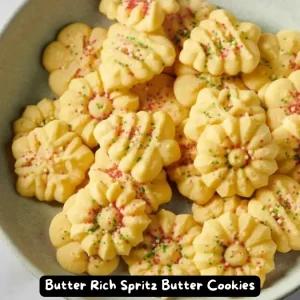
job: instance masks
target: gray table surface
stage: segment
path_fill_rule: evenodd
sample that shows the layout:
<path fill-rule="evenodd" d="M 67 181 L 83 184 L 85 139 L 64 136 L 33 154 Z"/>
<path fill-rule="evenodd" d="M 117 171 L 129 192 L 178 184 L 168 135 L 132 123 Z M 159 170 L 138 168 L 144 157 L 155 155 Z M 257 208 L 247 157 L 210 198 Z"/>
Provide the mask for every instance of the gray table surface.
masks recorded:
<path fill-rule="evenodd" d="M 33 276 L 10 252 L 6 246 L 0 240 L 1 273 L 0 271 L 0 286 L 1 300 L 23 300 L 21 299 L 39 300 L 43 299 L 39 294 L 39 283 L 38 279 Z M 0 0 L 0 30 L 3 25 L 16 8 L 23 0 Z M 286 300 L 300 300 L 300 290 L 294 294 L 286 298 Z M 50 300 L 55 298 L 46 298 Z"/>

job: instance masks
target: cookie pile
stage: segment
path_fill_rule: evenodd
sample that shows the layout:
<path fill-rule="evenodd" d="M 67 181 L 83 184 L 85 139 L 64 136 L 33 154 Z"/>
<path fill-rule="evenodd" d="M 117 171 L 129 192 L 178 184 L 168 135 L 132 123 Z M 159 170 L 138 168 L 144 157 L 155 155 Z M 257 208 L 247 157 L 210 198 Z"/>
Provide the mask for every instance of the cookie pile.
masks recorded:
<path fill-rule="evenodd" d="M 77 23 L 66 26 L 43 52 L 43 66 L 49 73 L 49 85 L 58 100 L 44 99 L 36 105 L 28 106 L 21 117 L 14 123 L 13 154 L 16 160 L 15 171 L 18 177 L 16 188 L 19 194 L 25 197 L 34 197 L 41 201 L 55 201 L 64 203 L 62 211 L 53 218 L 49 229 L 50 239 L 57 252 L 57 261 L 67 271 L 74 274 L 107 275 L 115 271 L 123 258 L 131 275 L 258 275 L 263 286 L 267 274 L 275 268 L 274 255 L 276 251 L 286 253 L 300 248 L 300 32 L 284 30 L 276 34 L 262 33 L 259 26 L 239 20 L 229 12 L 201 0 L 102 0 L 99 11 L 116 22 L 108 30 Z M 176 214 L 160 207 L 172 200 L 172 190 L 167 179 L 176 183 L 180 193 L 191 202 L 191 214 Z"/>

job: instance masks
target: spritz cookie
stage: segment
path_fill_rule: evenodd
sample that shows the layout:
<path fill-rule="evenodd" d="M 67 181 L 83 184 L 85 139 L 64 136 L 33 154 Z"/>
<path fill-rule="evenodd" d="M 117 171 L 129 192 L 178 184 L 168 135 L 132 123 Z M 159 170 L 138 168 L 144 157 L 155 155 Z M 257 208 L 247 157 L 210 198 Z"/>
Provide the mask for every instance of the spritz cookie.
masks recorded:
<path fill-rule="evenodd" d="M 243 213 L 247 213 L 249 200 L 244 200 L 235 194 L 235 196 L 222 198 L 216 194 L 209 202 L 204 205 L 202 205 L 195 203 L 193 204 L 192 209 L 193 218 L 198 224 L 203 225 L 206 221 L 220 217 L 224 213 L 230 212 L 234 213 L 239 216 Z"/>
<path fill-rule="evenodd" d="M 234 275 L 244 276 L 243 275 L 259 276 L 262 287 L 265 281 L 266 274 L 270 273 L 275 267 L 274 260 L 274 255 L 276 251 L 276 245 L 273 241 L 271 235 L 271 230 L 266 226 L 258 222 L 249 214 L 244 213 L 239 216 L 229 211 L 216 219 L 205 221 L 202 232 L 194 241 L 195 255 L 194 260 L 195 264 L 202 275 Z"/>
<path fill-rule="evenodd" d="M 232 76 L 236 75 L 241 72 L 244 73 L 250 73 L 256 68 L 260 60 L 260 53 L 257 44 L 261 34 L 261 30 L 257 25 L 250 23 L 239 23 L 232 14 L 225 10 L 219 9 L 212 12 L 207 20 L 203 20 L 198 27 L 192 30 L 190 38 L 184 42 L 184 46 L 179 58 L 182 63 L 192 67 L 200 72 L 209 73 L 213 75 L 221 75 L 225 73 Z"/>
<path fill-rule="evenodd" d="M 176 13 L 171 14 L 167 16 L 163 24 L 164 29 L 166 34 L 175 46 L 177 51 L 180 52 L 183 47 L 184 41 L 188 39 L 192 30 L 193 29 L 198 26 L 201 21 L 208 18 L 211 12 L 217 8 L 215 5 L 202 0 L 178 0 L 180 10 Z"/>
<path fill-rule="evenodd" d="M 215 88 L 205 88 L 199 93 L 196 104 L 191 108 L 190 115 L 184 130 L 186 136 L 193 141 L 197 142 L 203 131 L 207 125 L 219 124 L 225 120 L 229 116 L 240 118 L 244 116 L 248 116 L 253 120 L 260 124 L 266 122 L 266 117 L 265 110 L 260 105 L 260 99 L 254 91 L 233 89 L 229 89 L 219 90 Z"/>
<path fill-rule="evenodd" d="M 195 266 L 193 260 L 195 253 L 192 242 L 201 231 L 201 227 L 195 223 L 191 215 L 184 214 L 178 215 L 166 210 L 162 210 L 155 215 L 150 215 L 151 223 L 145 233 L 143 242 L 131 251 L 129 256 L 122 257 L 128 265 L 130 275 L 160 275 L 164 276 L 169 275 L 201 275 Z"/>
<path fill-rule="evenodd" d="M 62 121 L 54 120 L 41 128 L 37 128 L 30 132 L 28 136 L 21 137 L 14 142 L 12 146 L 13 155 L 16 160 L 15 167 L 15 172 L 18 176 L 16 188 L 19 194 L 25 197 L 35 197 L 41 201 L 50 201 L 55 200 L 59 202 L 65 202 L 75 191 L 77 186 L 81 184 L 85 178 L 85 174 L 94 161 L 94 155 L 90 149 L 83 144 L 80 138 L 74 133 L 69 131 L 68 125 Z"/>
<path fill-rule="evenodd" d="M 293 72 L 300 69 L 300 32 L 291 30 L 283 30 L 275 35 L 270 33 L 263 33 L 258 44 L 261 54 L 260 64 L 252 73 L 243 75 L 243 79 L 245 83 L 249 88 L 258 92 L 261 99 L 264 101 L 265 92 L 269 85 L 275 80 L 288 77 Z"/>
<path fill-rule="evenodd" d="M 193 68 L 189 66 L 183 64 L 178 60 L 176 60 L 173 66 L 174 66 L 174 68 L 175 76 L 177 77 L 185 75 L 200 75 L 201 73 L 197 71 Z"/>
<path fill-rule="evenodd" d="M 140 101 L 140 105 L 139 110 L 150 112 L 164 111 L 168 113 L 172 118 L 176 126 L 180 125 L 189 115 L 189 110 L 181 105 L 176 99 L 173 91 L 174 83 L 175 79 L 167 74 L 161 74 L 156 76 L 150 81 L 146 83 L 138 85 L 131 90 L 139 96 Z"/>
<path fill-rule="evenodd" d="M 174 93 L 178 102 L 182 104 L 184 107 L 191 108 L 196 102 L 199 92 L 205 88 L 215 88 L 220 90 L 225 89 L 233 89 L 248 90 L 239 76 L 227 76 L 229 75 L 214 76 L 207 73 L 199 73 L 195 71 L 191 71 L 183 68 L 184 67 L 178 67 L 176 72 L 182 74 L 177 77 L 174 84 Z"/>
<path fill-rule="evenodd" d="M 187 198 L 200 204 L 204 204 L 209 201 L 214 194 L 215 190 L 206 186 L 202 180 L 202 176 L 200 172 L 195 168 L 194 164 L 194 160 L 197 154 L 196 143 L 188 139 L 184 134 L 183 130 L 186 123 L 186 119 L 176 131 L 176 139 L 179 144 L 181 152 L 181 157 L 178 161 L 167 167 L 167 172 L 169 177 L 172 181 L 176 182 L 178 189 L 181 194 Z"/>
<path fill-rule="evenodd" d="M 113 260 L 106 261 L 102 260 L 98 255 L 89 255 L 83 250 L 79 241 L 72 239 L 70 233 L 72 225 L 67 218 L 65 213 L 61 212 L 54 217 L 50 225 L 49 232 L 51 242 L 53 246 L 57 248 L 56 259 L 63 269 L 70 273 L 75 274 L 80 274 L 87 273 L 90 275 L 109 275 L 117 269 L 120 260 L 118 255 Z"/>
<path fill-rule="evenodd" d="M 102 54 L 101 53 L 102 63 L 100 66 L 100 71 L 104 84 L 106 90 L 121 88 L 130 88 L 140 83 L 146 82 L 152 79 L 156 75 L 161 74 L 165 67 L 173 65 L 176 55 L 174 47 L 170 41 L 164 36 L 156 34 L 151 34 L 141 33 L 126 27 L 120 24 L 115 24 L 110 27 L 108 34 L 108 39 L 104 42 Z"/>
<path fill-rule="evenodd" d="M 20 138 L 18 137 L 27 136 L 33 129 L 44 126 L 50 122 L 58 118 L 59 108 L 59 102 L 44 98 L 36 105 L 28 105 L 19 119 L 14 122 L 13 127 L 14 135 L 14 140 Z"/>
<path fill-rule="evenodd" d="M 163 23 L 165 19 L 166 15 L 176 13 L 179 9 L 179 5 L 176 0 L 102 0 L 100 3 L 100 12 L 104 14 L 111 20 L 116 20 L 120 23 L 125 25 L 138 31 L 145 32 L 152 32 L 157 30 Z"/>
<path fill-rule="evenodd" d="M 54 218 L 50 226 L 49 232 L 51 242 L 57 249 L 57 259 L 60 265 L 66 270 L 74 274 L 87 273 L 91 275 L 107 275 L 113 272 L 119 264 L 119 255 L 128 255 L 131 249 L 142 241 L 143 237 L 143 232 L 147 227 L 150 222 L 150 220 L 145 213 L 145 204 L 143 200 L 134 199 L 133 195 L 124 190 L 116 183 L 108 188 L 99 181 L 93 181 L 85 188 L 81 190 L 67 201 L 65 209 Z"/>
<path fill-rule="evenodd" d="M 67 91 L 63 94 L 59 100 L 60 104 L 60 109 L 59 118 L 64 121 L 65 121 L 71 126 L 71 130 L 77 133 L 83 140 L 85 144 L 91 148 L 93 148 L 98 145 L 93 135 L 94 130 L 97 124 L 103 120 L 107 119 L 112 114 L 118 115 L 137 111 L 139 107 L 139 100 L 138 96 L 128 91 L 122 90 L 107 92 L 105 92 L 100 74 L 96 70 L 82 78 L 73 79 Z"/>
<path fill-rule="evenodd" d="M 131 175 L 120 170 L 117 164 L 114 163 L 108 156 L 104 150 L 101 148 L 95 153 L 95 164 L 91 166 L 89 173 L 89 178 L 92 180 L 99 180 L 103 182 L 107 187 L 109 187 L 117 182 L 124 189 L 129 190 L 134 193 L 136 198 L 144 200 L 146 204 L 146 209 L 147 214 L 157 211 L 160 205 L 167 203 L 171 200 L 172 194 L 172 190 L 167 181 L 166 174 L 163 169 L 156 178 L 148 183 L 140 183 L 133 179 Z"/>
<path fill-rule="evenodd" d="M 274 130 L 272 133 L 274 141 L 278 144 L 279 148 L 279 152 L 276 159 L 278 166 L 278 173 L 287 175 L 293 178 L 300 183 L 300 117 L 296 115 L 293 115 L 285 118 L 281 126 Z"/>
<path fill-rule="evenodd" d="M 43 64 L 45 69 L 50 73 L 49 82 L 50 87 L 56 95 L 61 96 L 67 89 L 71 80 L 75 78 L 80 78 L 97 69 L 100 63 L 100 56 L 102 49 L 103 43 L 107 36 L 107 30 L 103 28 L 96 28 L 92 29 L 88 25 L 80 23 L 74 23 L 61 30 L 57 37 L 57 40 L 48 45 L 43 54 Z"/>
<path fill-rule="evenodd" d="M 266 91 L 265 96 L 265 104 L 267 108 L 267 122 L 272 131 L 279 127 L 287 116 L 300 114 L 300 70 L 294 72 L 287 78 L 282 78 L 275 81 L 270 84 Z"/>
<path fill-rule="evenodd" d="M 227 197 L 237 195 L 244 197 L 249 197 L 253 194 L 254 190 L 267 185 L 269 177 L 278 169 L 275 159 L 278 153 L 278 147 L 272 139 L 271 133 L 267 125 L 258 123 L 250 117 L 244 117 L 240 118 L 228 117 L 223 123 L 216 125 L 211 125 L 207 126 L 198 142 L 197 148 L 198 154 L 193 165 L 202 173 L 202 180 L 208 187 L 215 188 L 221 197 Z"/>
<path fill-rule="evenodd" d="M 270 178 L 268 186 L 258 190 L 256 193 L 255 198 L 250 201 L 248 208 L 250 214 L 266 225 L 271 228 L 272 236 L 277 245 L 278 251 L 281 252 L 286 253 L 292 250 L 300 251 L 300 210 L 299 206 L 300 196 L 300 186 L 297 181 L 292 178 L 285 175 L 275 175 Z"/>
<path fill-rule="evenodd" d="M 157 112 L 153 114 L 143 111 L 136 113 L 130 113 L 120 116 L 113 115 L 99 124 L 94 131 L 94 135 L 100 146 L 106 151 L 113 162 L 117 164 L 122 172 L 131 173 L 132 177 L 137 181 L 143 183 L 151 181 L 160 173 L 164 166 L 170 165 L 181 158 L 179 146 L 175 139 L 175 126 L 174 122 L 168 113 L 164 112 Z"/>

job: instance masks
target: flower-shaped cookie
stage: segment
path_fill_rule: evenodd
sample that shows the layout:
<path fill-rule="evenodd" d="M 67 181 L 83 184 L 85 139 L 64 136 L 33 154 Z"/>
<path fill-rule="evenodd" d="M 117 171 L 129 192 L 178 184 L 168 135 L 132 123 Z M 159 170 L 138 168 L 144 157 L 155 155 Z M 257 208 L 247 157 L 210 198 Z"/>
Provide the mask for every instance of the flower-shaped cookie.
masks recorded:
<path fill-rule="evenodd" d="M 200 0 L 177 0 L 180 6 L 180 10 L 176 13 L 171 14 L 167 16 L 163 24 L 164 29 L 168 37 L 173 43 L 175 45 L 178 52 L 182 49 L 184 41 L 188 39 L 192 30 L 193 29 L 198 26 L 201 21 L 208 18 L 211 12 L 216 9 L 216 5 Z"/>
<path fill-rule="evenodd" d="M 254 190 L 267 185 L 269 177 L 278 169 L 275 158 L 278 153 L 278 147 L 274 141 L 267 125 L 258 123 L 250 117 L 245 117 L 239 118 L 229 117 L 221 124 L 207 126 L 198 142 L 197 148 L 198 154 L 194 162 L 195 166 L 202 174 L 202 180 L 208 186 L 217 190 L 218 194 L 222 197 L 227 197 L 237 195 L 244 197 L 250 197 Z"/>
<path fill-rule="evenodd" d="M 174 82 L 174 78 L 165 74 L 161 74 L 156 76 L 150 81 L 146 83 L 135 86 L 132 91 L 139 96 L 140 102 L 140 110 L 151 112 L 163 111 L 167 112 L 171 116 L 174 121 L 176 126 L 180 125 L 188 116 L 189 110 L 181 105 L 176 99 L 173 90 Z"/>
<path fill-rule="evenodd" d="M 205 88 L 215 88 L 220 90 L 225 89 L 236 89 L 247 90 L 247 87 L 243 83 L 239 76 L 233 76 L 235 77 L 224 75 L 219 76 L 215 76 L 205 73 L 201 74 L 197 72 L 187 72 L 189 71 L 185 70 L 181 66 L 180 69 L 175 72 L 186 73 L 183 75 L 179 75 L 176 79 L 174 85 L 174 93 L 178 102 L 182 104 L 185 107 L 190 108 L 196 103 L 197 97 L 200 91 Z M 185 74 L 187 73 L 192 73 L 190 74 Z"/>
<path fill-rule="evenodd" d="M 85 174 L 94 161 L 94 155 L 89 148 L 82 144 L 81 139 L 74 133 L 69 131 L 68 125 L 62 121 L 54 120 L 41 128 L 37 128 L 30 132 L 28 136 L 21 137 L 14 142 L 12 146 L 13 154 L 16 160 L 15 167 L 15 172 L 18 176 L 17 185 L 17 190 L 22 196 L 29 197 L 35 197 L 41 201 L 50 201 L 55 200 L 59 202 L 65 202 L 75 191 L 77 186 L 80 185 L 85 178 Z"/>
<path fill-rule="evenodd" d="M 60 96 L 66 91 L 71 80 L 75 78 L 80 78 L 97 69 L 100 63 L 100 56 L 102 49 L 103 43 L 107 36 L 107 30 L 102 28 L 97 28 L 91 29 L 87 24 L 75 23 L 65 27 L 58 35 L 57 40 L 48 45 L 43 54 L 43 64 L 45 69 L 50 73 L 49 82 L 50 87 L 54 93 Z"/>
<path fill-rule="evenodd" d="M 253 120 L 260 124 L 265 123 L 266 119 L 265 110 L 260 105 L 260 100 L 256 93 L 248 90 L 228 89 L 220 90 L 213 88 L 213 89 L 205 88 L 199 93 L 196 104 L 191 109 L 189 118 L 184 129 L 185 135 L 196 143 L 207 125 L 219 124 L 229 116 L 233 116 L 239 118 L 244 116 L 248 116 Z"/>
<path fill-rule="evenodd" d="M 101 148 L 95 153 L 95 164 L 90 168 L 89 175 L 90 180 L 99 180 L 103 182 L 108 188 L 115 183 L 118 182 L 122 188 L 130 190 L 134 193 L 136 198 L 144 200 L 146 204 L 146 212 L 149 214 L 157 211 L 160 205 L 167 203 L 171 200 L 172 195 L 172 191 L 167 181 L 165 171 L 162 170 L 159 174 L 153 181 L 146 183 L 140 183 L 133 179 L 133 178 L 130 174 L 122 172 L 119 168 L 108 156 L 104 150 Z"/>
<path fill-rule="evenodd" d="M 228 12 L 220 9 L 212 12 L 207 20 L 203 20 L 198 27 L 192 30 L 190 39 L 186 40 L 182 51 L 179 58 L 182 63 L 195 68 L 199 72 L 209 73 L 213 75 L 221 75 L 225 73 L 229 75 L 236 75 L 241 72 L 246 73 L 252 72 L 257 66 L 260 60 L 260 53 L 257 44 L 261 34 L 261 30 L 257 25 L 250 23 L 241 23 L 236 20 L 235 17 Z"/>
<path fill-rule="evenodd" d="M 28 105 L 19 119 L 14 122 L 13 126 L 13 130 L 15 135 L 14 140 L 20 138 L 18 137 L 26 136 L 33 130 L 38 127 L 42 127 L 55 119 L 58 119 L 59 108 L 58 106 L 59 102 L 45 98 L 36 105 Z"/>
<path fill-rule="evenodd" d="M 130 190 L 122 189 L 118 183 L 114 183 L 108 189 L 100 180 L 91 180 L 90 184 L 69 199 L 66 204 L 63 212 L 56 216 L 52 222 L 49 231 L 52 244 L 58 249 L 57 254 L 58 261 L 63 268 L 74 273 L 80 273 L 87 272 L 92 275 L 92 273 L 100 275 L 112 273 L 119 263 L 118 255 L 128 255 L 132 247 L 137 246 L 143 239 L 143 232 L 149 226 L 150 221 L 145 212 L 145 203 L 143 200 L 135 199 L 135 196 Z M 72 256 L 73 247 L 78 247 L 82 248 L 80 257 Z M 98 270 L 95 266 L 97 263 L 103 267 Z M 92 272 L 89 272 L 91 265 L 93 265 Z"/>
<path fill-rule="evenodd" d="M 276 159 L 278 166 L 278 173 L 288 175 L 296 180 L 300 183 L 300 117 L 295 115 L 286 118 L 283 122 L 283 124 L 272 132 L 273 137 L 274 141 L 278 144 L 279 148 L 279 152 Z"/>
<path fill-rule="evenodd" d="M 111 20 L 117 19 L 118 22 L 125 25 L 138 31 L 145 32 L 152 32 L 157 30 L 163 23 L 165 19 L 166 15 L 178 12 L 179 8 L 179 5 L 176 0 L 102 0 L 100 3 L 100 12 L 104 14 Z"/>
<path fill-rule="evenodd" d="M 184 214 L 180 215 L 176 215 L 169 211 L 161 210 L 158 214 L 150 216 L 152 222 L 144 234 L 144 241 L 130 252 L 130 256 L 122 257 L 129 266 L 129 273 L 132 275 L 200 275 L 193 261 L 195 253 L 192 243 L 195 238 L 201 231 L 201 227 L 195 223 L 191 215 Z"/>
<path fill-rule="evenodd" d="M 82 249 L 81 242 L 71 239 L 70 233 L 72 225 L 68 220 L 65 212 L 61 212 L 54 217 L 50 225 L 49 232 L 51 242 L 57 249 L 56 257 L 58 262 L 64 269 L 70 273 L 75 274 L 80 274 L 87 273 L 90 275 L 109 275 L 117 269 L 120 260 L 118 255 L 113 260 L 105 261 L 98 256 L 100 255 L 89 255 Z"/>
<path fill-rule="evenodd" d="M 210 201 L 204 205 L 200 205 L 195 202 L 192 207 L 193 218 L 198 224 L 203 225 L 206 221 L 220 217 L 223 213 L 230 212 L 237 214 L 238 216 L 243 213 L 247 213 L 247 209 L 249 200 L 243 200 L 238 196 L 227 197 L 223 198 L 215 194 Z"/>
<path fill-rule="evenodd" d="M 197 154 L 196 143 L 186 138 L 183 131 L 186 121 L 184 121 L 181 126 L 177 128 L 176 133 L 176 139 L 179 144 L 181 152 L 181 158 L 176 162 L 168 167 L 167 168 L 167 172 L 169 177 L 172 181 L 176 182 L 178 189 L 181 194 L 187 198 L 200 204 L 204 204 L 209 201 L 214 194 L 215 190 L 206 186 L 203 182 L 201 177 L 201 173 L 195 168 L 194 164 L 194 160 Z"/>
<path fill-rule="evenodd" d="M 265 92 L 271 82 L 277 79 L 289 76 L 293 71 L 300 70 L 300 32 L 289 30 L 282 30 L 277 34 L 263 33 L 258 44 L 261 54 L 261 58 L 260 63 L 256 69 L 252 73 L 243 75 L 243 79 L 247 87 L 258 92 L 261 99 L 264 101 Z"/>
<path fill-rule="evenodd" d="M 130 173 L 135 180 L 142 183 L 148 182 L 154 180 L 159 174 L 164 167 L 169 165 L 180 159 L 180 149 L 178 144 L 175 139 L 175 126 L 174 122 L 167 112 L 157 112 L 153 114 L 143 111 L 136 113 L 130 113 L 120 116 L 113 115 L 99 124 L 94 131 L 94 135 L 99 144 L 108 154 L 111 160 L 118 165 L 120 170 L 126 173 Z"/>
<path fill-rule="evenodd" d="M 103 86 L 102 80 L 97 70 L 87 75 L 83 78 L 73 79 L 67 91 L 63 94 L 59 100 L 60 104 L 60 109 L 59 118 L 68 123 L 73 131 L 80 135 L 86 145 L 92 148 L 98 145 L 93 134 L 95 128 L 98 123 L 108 118 L 112 114 L 120 115 L 125 113 L 138 111 L 139 105 L 139 101 L 138 96 L 128 91 L 117 91 L 105 92 Z"/>
<path fill-rule="evenodd" d="M 267 108 L 267 122 L 269 126 L 272 131 L 279 127 L 287 116 L 294 115 L 300 115 L 300 70 L 294 72 L 287 78 L 282 78 L 275 81 L 270 84 L 265 93 L 265 104 Z"/>
<path fill-rule="evenodd" d="M 101 53 L 102 62 L 100 66 L 100 71 L 105 89 L 108 90 L 120 88 L 130 88 L 137 84 L 146 82 L 152 79 L 156 75 L 161 74 L 165 67 L 173 65 L 176 55 L 174 47 L 170 41 L 164 36 L 156 34 L 151 34 L 141 33 L 126 27 L 120 24 L 115 24 L 110 27 L 108 34 L 108 39 L 104 42 L 102 54 Z"/>
<path fill-rule="evenodd" d="M 248 207 L 249 213 L 269 227 L 271 228 L 272 236 L 277 245 L 279 252 L 286 253 L 292 250 L 300 251 L 300 185 L 293 178 L 283 175 L 275 175 L 270 178 L 268 186 L 258 190 L 256 193 L 255 198 L 250 201 Z"/>
<path fill-rule="evenodd" d="M 238 216 L 231 212 L 228 212 L 216 219 L 205 221 L 202 232 L 194 241 L 195 255 L 194 260 L 195 264 L 202 275 L 255 275 L 260 277 L 261 281 L 261 286 L 263 286 L 267 273 L 271 272 L 274 268 L 274 255 L 276 251 L 276 245 L 272 240 L 270 228 L 258 222 L 250 215 L 245 213 Z"/>

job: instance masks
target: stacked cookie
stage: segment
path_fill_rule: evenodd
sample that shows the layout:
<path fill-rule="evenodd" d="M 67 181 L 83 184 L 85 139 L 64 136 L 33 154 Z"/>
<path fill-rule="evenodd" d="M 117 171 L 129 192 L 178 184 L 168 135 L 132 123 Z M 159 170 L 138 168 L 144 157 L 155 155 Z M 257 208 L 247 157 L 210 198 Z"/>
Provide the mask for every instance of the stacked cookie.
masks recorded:
<path fill-rule="evenodd" d="M 298 238 L 300 230 L 299 202 L 300 198 L 300 121 L 299 117 L 300 83 L 300 33 L 293 31 L 282 31 L 276 35 L 261 32 L 260 26 L 247 22 L 241 22 L 229 12 L 201 0 L 138 0 L 106 1 L 100 2 L 100 11 L 110 19 L 119 21 L 107 30 L 77 23 L 69 25 L 59 33 L 57 40 L 48 45 L 43 54 L 43 65 L 49 73 L 49 85 L 57 100 L 44 99 L 35 106 L 28 106 L 20 119 L 14 123 L 13 155 L 16 159 L 15 172 L 18 176 L 17 190 L 23 197 L 34 197 L 42 201 L 56 201 L 64 203 L 63 210 L 52 220 L 49 231 L 52 244 L 57 250 L 57 260 L 64 269 L 74 274 L 107 275 L 117 270 L 121 257 L 126 262 L 131 275 L 258 275 L 263 285 L 267 274 L 274 269 L 274 253 L 300 249 Z M 176 183 L 180 193 L 192 203 L 192 214 L 177 214 L 160 207 L 172 200 L 172 190 L 167 179 Z"/>

